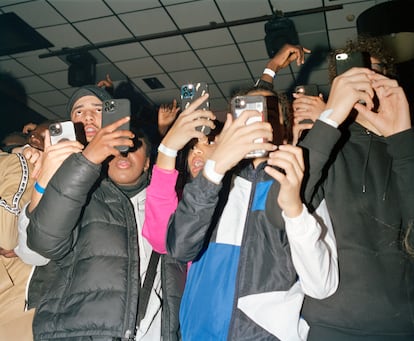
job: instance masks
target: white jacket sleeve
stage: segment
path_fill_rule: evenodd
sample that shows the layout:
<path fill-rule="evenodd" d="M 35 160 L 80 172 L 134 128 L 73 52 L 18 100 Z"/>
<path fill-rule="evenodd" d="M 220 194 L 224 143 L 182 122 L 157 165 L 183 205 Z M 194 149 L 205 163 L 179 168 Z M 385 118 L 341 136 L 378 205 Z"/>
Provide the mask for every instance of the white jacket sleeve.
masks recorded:
<path fill-rule="evenodd" d="M 319 299 L 325 298 L 331 295 L 336 291 L 339 281 L 339 272 L 337 258 L 337 251 L 336 242 L 331 222 L 325 201 L 323 200 L 313 216 L 310 214 L 304 204 L 302 214 L 294 218 L 289 218 L 282 214 L 286 224 L 286 230 L 291 249 L 292 259 L 298 275 L 300 284 L 305 294 L 314 298 Z"/>
<path fill-rule="evenodd" d="M 24 206 L 19 215 L 18 222 L 18 245 L 14 249 L 17 256 L 26 264 L 39 266 L 46 265 L 50 260 L 31 250 L 27 245 L 27 228 L 30 221 L 26 214 L 26 210 L 30 202 Z"/>

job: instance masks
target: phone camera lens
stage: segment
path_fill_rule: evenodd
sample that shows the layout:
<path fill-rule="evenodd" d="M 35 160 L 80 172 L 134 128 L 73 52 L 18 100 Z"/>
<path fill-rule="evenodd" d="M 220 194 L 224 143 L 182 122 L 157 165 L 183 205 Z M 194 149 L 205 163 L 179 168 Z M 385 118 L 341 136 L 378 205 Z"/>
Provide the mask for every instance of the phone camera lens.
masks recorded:
<path fill-rule="evenodd" d="M 61 128 L 59 124 L 54 124 L 50 126 L 50 131 L 51 135 L 55 136 L 60 134 L 61 132 Z"/>

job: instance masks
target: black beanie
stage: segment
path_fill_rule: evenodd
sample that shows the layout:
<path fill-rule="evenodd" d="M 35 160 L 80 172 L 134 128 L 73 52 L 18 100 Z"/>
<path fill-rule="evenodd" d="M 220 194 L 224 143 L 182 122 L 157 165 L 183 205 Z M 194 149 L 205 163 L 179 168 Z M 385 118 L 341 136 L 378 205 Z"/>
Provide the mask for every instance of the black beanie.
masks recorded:
<path fill-rule="evenodd" d="M 76 101 L 82 97 L 89 96 L 95 96 L 101 100 L 102 102 L 106 100 L 108 100 L 112 98 L 110 94 L 105 90 L 97 86 L 93 85 L 88 85 L 79 88 L 73 93 L 68 102 L 66 108 L 66 113 L 70 118 L 71 114 L 72 108 Z"/>

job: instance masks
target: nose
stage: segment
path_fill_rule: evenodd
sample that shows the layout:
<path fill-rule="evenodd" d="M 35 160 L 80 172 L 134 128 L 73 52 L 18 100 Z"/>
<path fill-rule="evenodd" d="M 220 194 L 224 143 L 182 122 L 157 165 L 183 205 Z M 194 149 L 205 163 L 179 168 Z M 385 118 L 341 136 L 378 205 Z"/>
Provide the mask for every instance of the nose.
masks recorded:
<path fill-rule="evenodd" d="M 203 150 L 197 145 L 196 144 L 193 148 L 192 152 L 197 155 L 199 155 L 203 154 Z"/>
<path fill-rule="evenodd" d="M 91 111 L 89 110 L 88 109 L 85 113 L 85 121 L 88 122 L 93 121 L 93 115 Z"/>

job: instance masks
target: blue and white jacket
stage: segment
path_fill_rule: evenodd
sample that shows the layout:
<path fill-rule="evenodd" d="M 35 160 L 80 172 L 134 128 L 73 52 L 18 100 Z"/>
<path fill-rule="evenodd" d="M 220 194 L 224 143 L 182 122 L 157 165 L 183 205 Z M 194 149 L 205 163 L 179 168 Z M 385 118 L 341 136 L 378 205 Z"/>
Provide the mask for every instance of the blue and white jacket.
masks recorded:
<path fill-rule="evenodd" d="M 182 198 L 175 213 L 170 219 L 167 237 L 167 250 L 174 257 L 182 261 L 192 261 L 180 309 L 180 322 L 184 341 L 193 340 L 270 340 L 293 341 L 306 340 L 309 327 L 300 315 L 304 294 L 317 298 L 324 298 L 334 293 L 338 285 L 338 273 L 336 244 L 325 205 L 318 211 L 321 219 L 316 219 L 304 208 L 301 215 L 292 219 L 284 215 L 277 203 L 280 184 L 264 172 L 264 163 L 255 169 L 250 165 L 245 168 L 225 186 L 212 183 L 201 174 L 185 187 Z"/>

